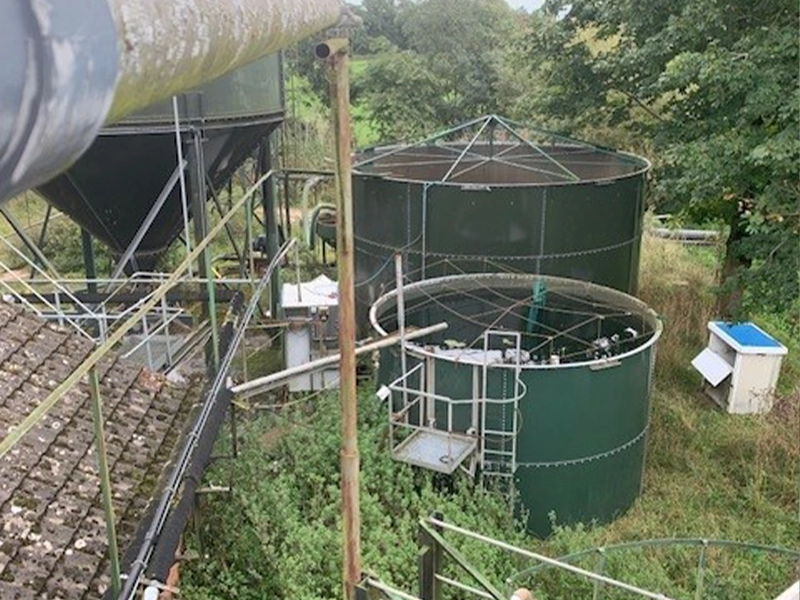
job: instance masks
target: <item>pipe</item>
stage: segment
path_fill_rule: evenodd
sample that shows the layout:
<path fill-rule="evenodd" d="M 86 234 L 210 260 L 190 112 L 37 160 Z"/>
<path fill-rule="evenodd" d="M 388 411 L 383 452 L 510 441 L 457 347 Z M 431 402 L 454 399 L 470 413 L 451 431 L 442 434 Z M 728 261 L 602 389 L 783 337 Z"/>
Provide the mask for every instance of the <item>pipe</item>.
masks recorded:
<path fill-rule="evenodd" d="M 653 228 L 648 231 L 651 236 L 662 239 L 670 239 L 679 241 L 687 244 L 706 245 L 711 245 L 717 242 L 721 235 L 718 231 L 708 230 L 686 229 Z"/>
<path fill-rule="evenodd" d="M 53 176 L 83 152 L 94 138 L 111 106 L 120 56 L 114 21 L 107 0 L 87 0 L 79 2 L 14 0 L 3 0 L 0 4 L 0 54 L 3 58 L 3 70 L 0 79 L 0 201 L 8 198 Z"/>
<path fill-rule="evenodd" d="M 320 213 L 324 210 L 332 211 L 335 215 L 336 206 L 334 204 L 322 202 L 314 207 L 310 212 L 311 213 L 303 218 L 306 222 L 305 227 L 305 241 L 308 248 L 313 248 L 317 236 L 315 229 Z"/>
<path fill-rule="evenodd" d="M 229 389 L 234 395 L 245 398 L 268 391 L 277 387 L 296 377 L 310 373 L 319 371 L 335 365 L 340 361 L 341 355 L 337 353 L 300 365 L 237 385 Z M 393 333 L 374 341 L 364 343 L 356 348 L 355 355 L 360 356 L 399 343 L 402 336 L 398 333 Z M 448 327 L 447 323 L 442 322 L 435 325 L 415 330 L 406 330 L 405 335 L 405 340 L 414 340 L 444 330 Z"/>
<path fill-rule="evenodd" d="M 113 123 L 131 113 L 185 90 L 194 88 L 333 25 L 343 15 L 340 0 L 239 0 L 230 3 L 217 0 L 83 0 L 74 3 L 61 0 L 3 0 L 0 4 L 0 56 L 4 56 L 4 68 L 0 80 L 0 201 L 46 181 L 70 165 L 87 149 L 104 123 Z"/>
<path fill-rule="evenodd" d="M 308 179 L 304 183 L 301 195 L 301 216 L 305 232 L 305 237 L 306 245 L 310 247 L 310 233 L 309 235 L 310 226 L 308 216 L 308 197 L 312 189 L 323 180 L 323 176 L 313 176 Z"/>
<path fill-rule="evenodd" d="M 774 599 L 776 600 L 800 600 L 800 581 L 797 581 Z"/>

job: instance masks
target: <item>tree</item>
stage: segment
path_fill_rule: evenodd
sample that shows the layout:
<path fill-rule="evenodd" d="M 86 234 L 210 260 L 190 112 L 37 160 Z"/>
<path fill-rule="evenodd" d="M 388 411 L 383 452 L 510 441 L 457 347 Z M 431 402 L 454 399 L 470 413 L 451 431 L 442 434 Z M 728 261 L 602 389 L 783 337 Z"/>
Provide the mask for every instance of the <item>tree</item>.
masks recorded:
<path fill-rule="evenodd" d="M 448 124 L 454 124 L 480 115 L 499 111 L 501 103 L 498 93 L 502 60 L 514 27 L 514 14 L 504 0 L 427 0 L 406 7 L 401 16 L 404 30 L 409 47 L 422 57 L 429 70 L 441 83 L 443 95 L 440 120 Z"/>
<path fill-rule="evenodd" d="M 407 48 L 406 37 L 401 24 L 400 17 L 401 12 L 410 4 L 410 0 L 363 0 L 361 6 L 354 7 L 356 12 L 363 20 L 363 35 L 368 39 L 384 38 L 394 46 L 402 50 Z M 360 50 L 370 50 L 369 45 L 365 42 Z"/>
<path fill-rule="evenodd" d="M 438 125 L 442 99 L 442 89 L 440 83 L 428 69 L 421 57 L 410 51 L 402 52 L 386 52 L 377 56 L 370 63 L 362 77 L 358 78 L 354 91 L 354 97 L 362 98 L 368 107 L 380 139 L 387 140 L 411 139 L 429 132 Z"/>
<path fill-rule="evenodd" d="M 761 308 L 783 310 L 797 302 L 800 219 L 800 164 L 797 20 L 797 3 L 786 0 L 731 0 L 650 0 L 646 6 L 636 0 L 550 0 L 528 42 L 528 55 L 537 66 L 539 79 L 545 83 L 531 106 L 573 129 L 599 125 L 622 126 L 654 140 L 656 167 L 656 198 L 662 207 L 675 208 L 695 220 L 723 219 L 729 228 L 719 308 L 725 316 L 737 317 L 756 304 Z"/>
<path fill-rule="evenodd" d="M 508 82 L 514 75 L 505 68 L 505 56 L 517 27 L 517 16 L 503 0 L 423 0 L 416 2 L 397 0 L 365 0 L 362 13 L 365 23 L 375 23 L 373 31 L 382 34 L 367 44 L 375 54 L 363 76 L 358 78 L 354 94 L 365 101 L 372 119 L 384 139 L 395 139 L 428 133 L 487 113 L 500 112 L 509 91 L 516 89 Z M 402 41 L 395 46 L 389 34 Z M 398 25 L 403 35 L 394 30 Z M 408 49 L 398 50 L 400 44 Z"/>

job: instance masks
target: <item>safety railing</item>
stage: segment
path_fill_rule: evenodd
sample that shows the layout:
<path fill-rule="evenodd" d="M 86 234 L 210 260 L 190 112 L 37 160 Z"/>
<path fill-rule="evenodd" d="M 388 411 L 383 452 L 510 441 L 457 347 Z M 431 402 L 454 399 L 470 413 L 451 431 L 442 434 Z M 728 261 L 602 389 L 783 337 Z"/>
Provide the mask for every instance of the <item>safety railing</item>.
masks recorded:
<path fill-rule="evenodd" d="M 179 284 L 186 281 L 191 265 L 199 258 L 231 219 L 274 174 L 270 171 L 258 179 L 230 208 L 192 249 L 177 268 L 133 306 L 121 312 L 122 316 L 112 322 L 108 321 L 104 339 L 69 376 L 61 382 L 29 413 L 21 418 L 0 441 L 0 457 L 5 456 L 61 401 L 66 397 L 71 389 L 82 381 L 88 380 L 92 400 L 95 446 L 98 462 L 102 501 L 105 517 L 108 541 L 108 553 L 111 575 L 111 588 L 113 597 L 119 597 L 123 583 L 120 570 L 120 559 L 115 528 L 115 520 L 107 455 L 105 448 L 105 437 L 100 388 L 99 363 L 111 351 L 154 310 L 158 310 L 159 303 Z M 206 271 L 204 279 L 211 285 L 207 286 L 210 313 L 213 318 L 215 289 L 211 273 Z M 219 370 L 220 364 L 218 342 L 212 322 L 212 333 L 215 371 Z M 46 273 L 40 272 L 40 276 L 47 280 L 52 280 Z M 126 581 L 127 585 L 138 586 L 138 581 Z M 68 289 L 58 290 L 75 296 Z M 92 310 L 86 307 L 86 314 L 92 314 Z M 78 298 L 69 298 L 82 304 Z"/>
<path fill-rule="evenodd" d="M 435 513 L 430 517 L 421 519 L 418 528 L 418 539 L 420 547 L 417 596 L 383 582 L 375 575 L 366 576 L 359 587 L 360 600 L 380 598 L 415 600 L 440 600 L 444 598 L 481 598 L 500 600 L 543 597 L 537 587 L 537 579 L 547 572 L 555 571 L 573 576 L 589 584 L 584 593 L 565 589 L 563 598 L 600 600 L 611 597 L 610 589 L 631 598 L 647 598 L 657 600 L 673 600 L 673 596 L 629 583 L 606 573 L 604 567 L 608 557 L 618 551 L 669 547 L 696 548 L 698 552 L 694 574 L 681 573 L 682 579 L 694 578 L 693 600 L 712 599 L 705 593 L 704 580 L 708 570 L 707 559 L 711 549 L 739 550 L 770 556 L 772 563 L 776 557 L 784 557 L 790 567 L 800 562 L 800 551 L 773 546 L 726 540 L 694 538 L 677 538 L 648 540 L 616 544 L 592 549 L 558 558 L 553 558 L 457 526 L 445 521 L 440 514 Z M 535 564 L 500 583 L 493 581 L 483 573 L 479 565 L 471 564 L 459 549 L 464 540 L 471 540 L 508 552 L 510 556 L 529 560 Z M 597 568 L 589 569 L 574 564 L 578 561 L 598 557 Z M 788 582 L 776 581 L 776 588 L 783 589 Z M 788 567 L 787 576 L 791 579 L 797 575 Z M 547 597 L 553 597 L 558 591 L 549 590 Z M 458 578 L 467 576 L 469 584 Z M 682 591 L 680 598 L 688 597 Z"/>

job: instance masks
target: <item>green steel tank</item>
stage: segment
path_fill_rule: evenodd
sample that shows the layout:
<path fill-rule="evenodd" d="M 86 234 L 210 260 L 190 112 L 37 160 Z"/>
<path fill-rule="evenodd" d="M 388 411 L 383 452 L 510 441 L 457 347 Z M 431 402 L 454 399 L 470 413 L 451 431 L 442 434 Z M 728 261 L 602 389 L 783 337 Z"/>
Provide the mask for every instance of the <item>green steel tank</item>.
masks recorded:
<path fill-rule="evenodd" d="M 111 126 L 104 128 L 88 150 L 67 171 L 37 188 L 47 200 L 108 246 L 117 255 L 123 254 L 178 165 L 175 108 L 171 100 L 154 105 Z M 224 76 L 198 89 L 182 95 L 177 103 L 178 121 L 183 157 L 187 162 L 186 179 L 191 180 L 190 173 L 200 165 L 205 174 L 205 183 L 218 191 L 273 129 L 279 125 L 284 116 L 280 55 L 271 55 Z M 181 232 L 183 228 L 181 186 L 176 184 L 168 196 L 156 219 L 140 243 L 134 256 L 138 270 L 151 270 L 156 260 Z M 191 142 L 197 131 L 202 135 L 202 162 L 194 152 Z"/>
<path fill-rule="evenodd" d="M 502 273 L 447 276 L 404 285 L 401 291 L 405 327 L 425 327 L 446 321 L 447 330 L 406 344 L 404 358 L 398 348 L 382 353 L 379 378 L 390 398 L 392 451 L 396 459 L 443 472 L 454 472 L 457 467 L 480 476 L 486 485 L 498 485 L 512 494 L 530 532 L 546 537 L 554 524 L 610 521 L 629 508 L 641 491 L 645 460 L 655 348 L 662 327 L 655 313 L 638 299 L 619 291 L 588 282 L 545 276 Z M 379 298 L 370 311 L 371 325 L 379 335 L 399 329 L 397 289 Z"/>
<path fill-rule="evenodd" d="M 393 285 L 392 255 L 401 252 L 407 265 L 406 279 L 412 281 L 458 273 L 504 271 L 553 275 L 586 280 L 636 294 L 646 178 L 650 165 L 646 159 L 566 138 L 491 114 L 412 145 L 378 147 L 357 155 L 353 175 L 355 260 L 358 302 L 363 327 L 369 305 Z"/>

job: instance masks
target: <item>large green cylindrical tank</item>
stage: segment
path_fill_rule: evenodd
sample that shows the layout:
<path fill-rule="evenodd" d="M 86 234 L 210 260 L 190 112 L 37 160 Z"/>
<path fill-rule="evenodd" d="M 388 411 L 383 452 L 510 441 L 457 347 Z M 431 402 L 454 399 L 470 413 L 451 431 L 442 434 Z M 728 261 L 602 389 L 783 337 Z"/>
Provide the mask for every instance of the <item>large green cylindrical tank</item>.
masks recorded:
<path fill-rule="evenodd" d="M 66 172 L 38 188 L 45 198 L 118 254 L 127 248 L 178 164 L 173 107 L 172 102 L 161 102 L 103 130 L 90 148 Z M 283 117 L 282 78 L 279 55 L 272 55 L 227 75 L 181 97 L 178 108 L 181 134 L 186 146 L 182 151 L 189 164 L 186 170 L 196 169 L 196 159 L 190 151 L 191 132 L 202 131 L 206 181 L 219 190 L 267 135 L 280 124 Z M 176 239 L 183 227 L 180 185 L 175 185 L 153 224 L 143 239 L 135 255 L 139 269 L 150 270 L 158 256 Z"/>
<path fill-rule="evenodd" d="M 655 346 L 662 327 L 654 312 L 637 299 L 616 290 L 586 282 L 543 276 L 506 274 L 473 274 L 432 279 L 403 286 L 406 326 L 429 326 L 443 321 L 449 323 L 446 331 L 406 344 L 407 370 L 406 387 L 419 388 L 421 397 L 439 398 L 430 406 L 409 411 L 409 417 L 425 428 L 433 418 L 437 430 L 476 437 L 477 466 L 484 479 L 506 474 L 513 482 L 519 513 L 526 516 L 528 530 L 544 537 L 554 524 L 611 520 L 625 511 L 640 494 L 648 429 Z M 380 298 L 371 309 L 370 320 L 378 334 L 397 330 L 397 294 L 394 290 Z M 403 376 L 398 348 L 382 354 L 379 382 L 389 386 Z"/>
<path fill-rule="evenodd" d="M 494 115 L 416 145 L 380 147 L 358 155 L 353 179 L 355 254 L 357 293 L 362 316 L 379 295 L 393 286 L 392 254 L 402 252 L 407 266 L 407 281 L 461 273 L 507 271 L 562 276 L 590 281 L 635 294 L 638 287 L 639 254 L 648 161 L 642 158 L 547 134 L 522 126 L 513 129 L 508 121 Z"/>

